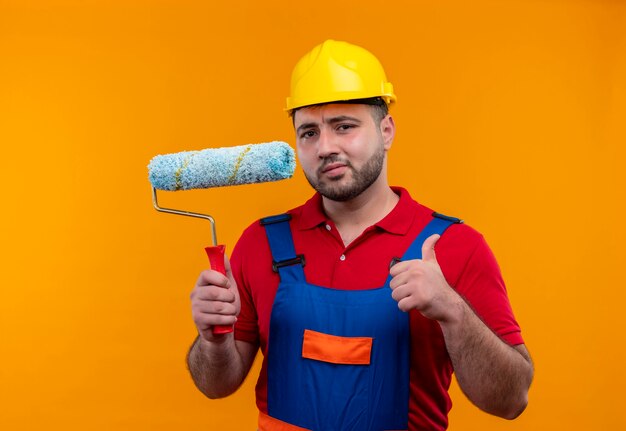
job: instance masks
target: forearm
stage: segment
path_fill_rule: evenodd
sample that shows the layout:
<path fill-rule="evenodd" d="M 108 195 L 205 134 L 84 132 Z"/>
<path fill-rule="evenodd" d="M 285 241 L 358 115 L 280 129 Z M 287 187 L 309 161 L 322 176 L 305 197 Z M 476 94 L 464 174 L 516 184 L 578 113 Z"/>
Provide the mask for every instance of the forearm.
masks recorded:
<path fill-rule="evenodd" d="M 459 301 L 454 307 L 453 318 L 440 323 L 457 379 L 462 390 L 475 405 L 487 412 L 508 419 L 513 419 L 523 412 L 528 402 L 528 390 L 533 377 L 533 368 L 531 360 L 523 346 L 515 348 L 507 344 L 492 332 L 477 316 L 465 301 L 459 297 Z"/>
<path fill-rule="evenodd" d="M 249 369 L 238 351 L 232 334 L 228 334 L 218 341 L 214 342 L 209 342 L 199 337 L 193 343 L 187 357 L 188 367 L 193 380 L 199 390 L 209 398 L 221 398 L 229 395 L 236 391 L 243 381 Z"/>

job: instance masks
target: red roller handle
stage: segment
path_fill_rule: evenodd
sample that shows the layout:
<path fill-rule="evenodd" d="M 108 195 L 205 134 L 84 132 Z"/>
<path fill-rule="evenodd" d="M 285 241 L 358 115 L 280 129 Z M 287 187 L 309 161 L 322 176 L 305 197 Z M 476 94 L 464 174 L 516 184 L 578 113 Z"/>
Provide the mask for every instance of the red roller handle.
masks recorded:
<path fill-rule="evenodd" d="M 225 245 L 218 245 L 216 246 L 211 246 L 205 248 L 209 261 L 211 269 L 219 272 L 222 274 L 226 275 L 224 263 Z M 233 332 L 233 326 L 221 325 L 217 325 L 213 327 L 213 334 L 225 334 Z"/>

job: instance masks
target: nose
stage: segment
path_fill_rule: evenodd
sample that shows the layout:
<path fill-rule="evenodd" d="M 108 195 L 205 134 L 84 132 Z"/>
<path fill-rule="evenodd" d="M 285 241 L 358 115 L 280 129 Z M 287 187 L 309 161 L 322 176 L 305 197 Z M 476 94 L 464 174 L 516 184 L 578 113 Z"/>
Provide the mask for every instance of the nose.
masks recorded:
<path fill-rule="evenodd" d="M 321 159 L 327 158 L 331 155 L 337 154 L 339 153 L 339 149 L 337 145 L 337 142 L 333 134 L 329 132 L 325 127 L 319 133 L 318 144 L 317 148 L 318 156 Z"/>

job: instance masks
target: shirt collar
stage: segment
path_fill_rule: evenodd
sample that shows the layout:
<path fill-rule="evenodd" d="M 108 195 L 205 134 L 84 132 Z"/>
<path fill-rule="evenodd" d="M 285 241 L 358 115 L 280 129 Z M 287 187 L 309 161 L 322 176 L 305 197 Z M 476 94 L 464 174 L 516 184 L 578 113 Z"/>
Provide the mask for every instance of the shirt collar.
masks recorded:
<path fill-rule="evenodd" d="M 322 196 L 318 193 L 316 193 L 302 206 L 298 229 L 304 230 L 311 229 L 322 224 L 326 224 L 328 219 L 323 209 Z"/>
<path fill-rule="evenodd" d="M 376 224 L 376 226 L 390 233 L 400 235 L 406 234 L 411 226 L 416 214 L 416 210 L 418 206 L 417 202 L 412 199 L 408 191 L 404 188 L 391 186 L 392 190 L 401 197 L 398 202 L 391 212 Z"/>
<path fill-rule="evenodd" d="M 399 201 L 389 214 L 374 225 L 381 229 L 393 234 L 403 235 L 407 233 L 414 219 L 418 205 L 411 197 L 406 189 L 399 187 L 391 187 L 394 192 L 399 195 Z M 323 224 L 327 224 L 330 220 L 325 213 L 323 207 L 322 198 L 320 194 L 316 193 L 303 205 L 298 226 L 299 229 L 304 230 L 311 229 Z"/>

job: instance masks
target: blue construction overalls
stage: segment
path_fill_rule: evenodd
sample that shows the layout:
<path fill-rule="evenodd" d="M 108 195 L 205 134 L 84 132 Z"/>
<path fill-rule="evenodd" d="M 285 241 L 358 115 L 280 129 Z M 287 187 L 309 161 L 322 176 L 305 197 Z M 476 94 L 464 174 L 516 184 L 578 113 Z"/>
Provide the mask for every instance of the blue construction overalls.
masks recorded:
<path fill-rule="evenodd" d="M 277 421 L 314 431 L 364 431 L 407 430 L 408 424 L 410 345 L 408 313 L 400 311 L 389 289 L 390 276 L 383 287 L 360 290 L 341 290 L 308 284 L 303 271 L 304 257 L 296 254 L 289 225 L 290 215 L 284 214 L 263 219 L 273 258 L 275 271 L 279 273 L 280 279 L 271 314 L 268 347 L 268 415 Z M 434 213 L 433 219 L 423 230 L 405 253 L 401 260 L 420 258 L 423 241 L 432 234 L 442 234 L 450 225 L 462 221 Z"/>

